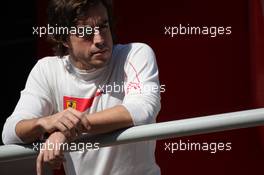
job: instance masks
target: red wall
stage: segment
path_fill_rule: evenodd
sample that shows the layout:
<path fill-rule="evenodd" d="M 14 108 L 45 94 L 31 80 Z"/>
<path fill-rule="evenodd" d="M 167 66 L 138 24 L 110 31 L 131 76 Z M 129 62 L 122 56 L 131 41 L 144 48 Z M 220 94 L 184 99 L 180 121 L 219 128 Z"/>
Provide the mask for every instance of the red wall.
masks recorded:
<path fill-rule="evenodd" d="M 201 0 L 186 0 L 144 1 L 138 0 L 130 1 L 114 0 L 115 13 L 117 20 L 117 27 L 118 41 L 124 43 L 136 41 L 148 43 L 155 51 L 160 72 L 160 83 L 166 85 L 166 92 L 162 94 L 162 109 L 158 118 L 159 122 L 199 116 L 220 113 L 250 109 L 260 107 L 264 104 L 263 95 L 264 82 L 263 61 L 263 27 L 263 18 L 257 10 L 260 10 L 259 1 L 241 0 L 223 0 L 219 1 Z M 189 175 L 194 174 L 263 174 L 264 154 L 263 143 L 263 128 L 259 127 L 218 133 L 158 141 L 156 155 L 158 163 L 164 175 L 181 174 Z M 207 36 L 181 36 L 170 38 L 164 34 L 164 26 L 172 25 L 189 24 L 195 26 L 232 26 L 232 35 L 213 38 Z M 170 142 L 179 142 L 180 140 L 194 142 L 232 142 L 232 150 L 214 154 L 200 151 L 179 151 L 173 154 L 165 150 L 164 144 Z M 47 46 L 40 41 L 38 49 L 39 57 L 45 56 L 49 52 Z M 39 14 L 39 22 L 43 21 L 42 10 Z M 44 6 L 40 3 L 39 8 Z"/>
<path fill-rule="evenodd" d="M 263 85 L 263 71 L 263 56 L 259 56 L 262 52 L 259 48 L 257 56 L 252 54 L 257 41 L 263 44 L 263 36 L 255 36 L 257 29 L 262 31 L 259 27 L 259 21 L 263 21 L 263 17 L 256 22 L 255 14 L 259 4 L 245 0 L 236 0 L 230 1 L 226 0 L 218 1 L 203 0 L 199 1 L 192 0 L 176 1 L 171 0 L 163 1 L 136 1 L 130 3 L 123 1 L 115 1 L 115 10 L 118 21 L 117 30 L 121 42 L 140 41 L 150 44 L 156 52 L 160 73 L 161 83 L 166 85 L 166 92 L 162 94 L 162 108 L 158 121 L 165 121 L 211 114 L 249 109 L 262 106 L 256 99 L 263 102 L 263 96 L 260 96 Z M 163 174 L 191 174 L 263 174 L 264 153 L 261 141 L 262 136 L 259 128 L 243 129 L 225 132 L 159 141 L 157 145 L 156 157 Z M 164 35 L 164 26 L 181 24 L 195 25 L 232 26 L 232 35 L 213 38 L 201 36 L 183 36 L 171 38 Z M 165 144 L 181 141 L 186 142 L 227 142 L 232 142 L 232 151 L 214 153 L 198 151 L 179 151 L 172 154 L 165 150 Z"/>

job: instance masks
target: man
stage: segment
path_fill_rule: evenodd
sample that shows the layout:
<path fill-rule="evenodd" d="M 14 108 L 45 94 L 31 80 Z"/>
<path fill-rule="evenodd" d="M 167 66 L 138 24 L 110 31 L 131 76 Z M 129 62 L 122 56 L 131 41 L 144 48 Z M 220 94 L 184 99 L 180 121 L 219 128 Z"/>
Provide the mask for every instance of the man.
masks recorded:
<path fill-rule="evenodd" d="M 57 57 L 46 57 L 38 61 L 32 70 L 28 78 L 25 89 L 21 92 L 21 96 L 13 113 L 6 121 L 2 135 L 4 144 L 21 143 L 31 143 L 42 138 L 45 133 L 50 133 L 45 143 L 62 143 L 69 142 L 82 134 L 94 134 L 110 132 L 118 129 L 155 122 L 156 117 L 160 109 L 160 102 L 158 72 L 154 54 L 151 48 L 144 44 L 134 43 L 123 45 L 113 45 L 112 32 L 111 3 L 105 0 L 52 0 L 49 6 L 49 24 L 55 26 L 83 28 L 88 27 L 94 32 L 84 35 L 78 34 L 59 34 L 55 33 L 50 36 L 53 42 Z M 49 163 L 53 168 L 58 168 L 63 161 L 66 174 L 71 175 L 103 175 L 107 174 L 122 175 L 132 175 L 136 174 L 153 175 L 161 174 L 155 160 L 155 142 L 151 141 L 101 148 L 92 151 L 63 153 L 60 149 L 45 149 L 40 151 L 37 160 L 37 173 L 41 175 L 42 163 Z"/>

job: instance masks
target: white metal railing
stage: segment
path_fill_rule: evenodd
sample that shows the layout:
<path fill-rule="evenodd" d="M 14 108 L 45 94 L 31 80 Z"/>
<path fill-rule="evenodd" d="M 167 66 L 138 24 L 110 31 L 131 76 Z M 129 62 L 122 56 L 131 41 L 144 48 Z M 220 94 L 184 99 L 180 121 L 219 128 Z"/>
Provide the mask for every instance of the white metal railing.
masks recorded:
<path fill-rule="evenodd" d="M 99 143 L 101 147 L 110 146 L 134 142 L 150 140 L 155 140 L 185 136 L 195 135 L 199 134 L 216 132 L 235 129 L 251 127 L 264 125 L 264 108 L 259 108 L 261 109 L 256 109 L 237 112 L 226 113 L 222 114 L 206 116 L 172 121 L 159 123 L 137 126 L 107 134 L 98 135 L 90 137 L 82 137 L 74 142 L 95 143 Z M 22 159 L 31 157 L 36 156 L 37 152 L 32 149 L 34 147 L 31 145 L 26 145 L 22 146 L 16 145 L 5 145 L 0 147 L 0 162 L 4 162 Z"/>

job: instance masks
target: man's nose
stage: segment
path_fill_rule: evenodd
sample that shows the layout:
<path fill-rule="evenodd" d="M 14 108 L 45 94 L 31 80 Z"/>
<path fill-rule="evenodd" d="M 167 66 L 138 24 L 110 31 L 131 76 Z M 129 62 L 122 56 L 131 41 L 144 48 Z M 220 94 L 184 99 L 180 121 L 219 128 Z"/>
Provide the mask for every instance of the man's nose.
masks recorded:
<path fill-rule="evenodd" d="M 101 34 L 95 34 L 94 37 L 94 43 L 97 48 L 101 49 L 105 47 L 104 44 L 104 39 Z"/>

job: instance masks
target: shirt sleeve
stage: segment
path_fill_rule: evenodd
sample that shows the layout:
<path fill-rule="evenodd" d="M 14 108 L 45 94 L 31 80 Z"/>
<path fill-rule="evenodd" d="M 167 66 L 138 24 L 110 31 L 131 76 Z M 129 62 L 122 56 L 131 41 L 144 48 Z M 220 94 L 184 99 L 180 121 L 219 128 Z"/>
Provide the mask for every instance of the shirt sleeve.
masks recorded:
<path fill-rule="evenodd" d="M 26 84 L 25 89 L 21 91 L 20 99 L 17 104 L 13 113 L 7 119 L 4 125 L 2 136 L 3 143 L 6 144 L 23 143 L 23 141 L 18 137 L 16 133 L 15 128 L 18 122 L 25 119 L 31 119 L 51 114 L 53 110 L 52 108 L 51 95 L 49 86 L 43 68 L 41 59 L 34 67 L 31 71 L 28 77 Z"/>
<path fill-rule="evenodd" d="M 152 49 L 148 45 L 144 44 L 138 44 L 134 47 L 132 46 L 131 52 L 128 56 L 128 58 L 125 64 L 125 96 L 122 104 L 129 112 L 132 118 L 134 125 L 138 125 L 147 124 L 155 122 L 156 117 L 160 109 L 160 87 L 158 75 L 158 70 L 155 55 Z"/>

